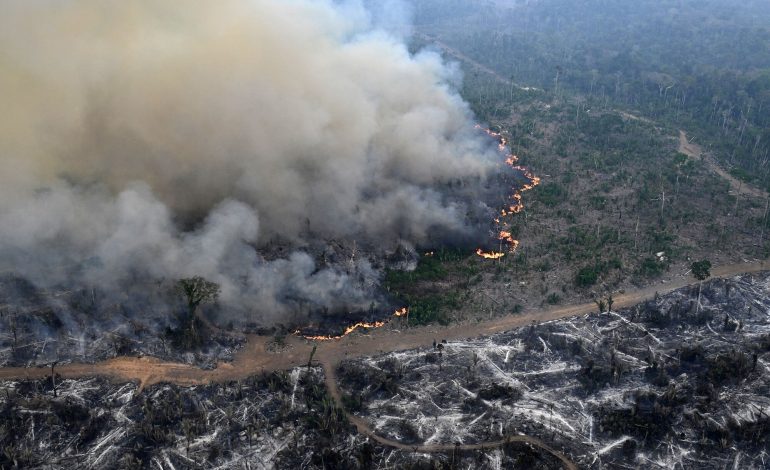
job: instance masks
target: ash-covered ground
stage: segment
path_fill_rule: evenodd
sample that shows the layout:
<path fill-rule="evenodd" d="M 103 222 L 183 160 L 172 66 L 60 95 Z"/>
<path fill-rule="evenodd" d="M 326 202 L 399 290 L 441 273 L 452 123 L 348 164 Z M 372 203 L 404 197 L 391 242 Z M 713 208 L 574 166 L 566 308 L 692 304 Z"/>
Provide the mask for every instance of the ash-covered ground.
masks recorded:
<path fill-rule="evenodd" d="M 202 333 L 194 342 L 185 337 L 191 314 L 178 285 L 178 279 L 153 277 L 137 273 L 127 276 L 118 286 L 84 282 L 78 277 L 94 260 L 67 267 L 73 276 L 62 282 L 48 285 L 37 283 L 13 271 L 0 271 L 0 366 L 31 366 L 73 362 L 94 362 L 118 356 L 144 355 L 211 368 L 218 362 L 231 360 L 234 353 L 244 342 L 244 333 L 283 334 L 299 330 L 306 335 L 337 335 L 351 324 L 386 320 L 406 304 L 381 286 L 383 274 L 388 271 L 414 271 L 419 258 L 418 250 L 408 242 L 399 242 L 394 250 L 357 243 L 353 240 L 319 241 L 298 247 L 288 243 L 272 243 L 262 248 L 249 247 L 249 254 L 258 258 L 267 275 L 270 301 L 265 303 L 255 300 L 236 307 L 227 302 L 219 301 L 200 306 L 194 315 Z M 522 178 L 516 171 L 507 170 L 492 178 L 478 191 L 488 200 L 505 193 Z M 294 272 L 290 269 L 271 271 L 266 267 L 287 258 L 298 248 L 307 260 L 309 272 Z M 481 203 L 473 222 L 476 231 L 481 234 L 494 218 L 489 206 Z M 459 237 L 452 241 L 471 254 L 471 240 L 485 239 L 477 234 L 467 239 Z M 498 244 L 491 231 L 484 245 Z"/>
<path fill-rule="evenodd" d="M 57 381 L 55 394 L 52 380 L 2 382 L 0 390 L 0 468 L 64 468 L 121 469 L 152 468 L 162 470 L 210 468 L 279 469 L 291 468 L 328 469 L 412 468 L 419 469 L 477 468 L 489 461 L 523 463 L 529 468 L 554 468 L 555 461 L 524 444 L 512 443 L 500 449 L 432 454 L 426 454 L 384 447 L 357 433 L 325 390 L 323 372 L 318 368 L 302 369 L 250 377 L 240 381 L 194 387 L 158 385 L 140 391 L 133 383 L 117 384 L 98 378 Z"/>
<path fill-rule="evenodd" d="M 0 439 L 4 451 L 0 457 L 0 466 L 7 468 L 17 465 L 24 468 L 65 468 L 70 467 L 108 469 L 156 468 L 161 469 L 200 468 L 285 468 L 319 463 L 324 459 L 337 459 L 337 447 L 351 452 L 360 445 L 359 438 L 349 436 L 349 425 L 326 393 L 320 369 L 298 370 L 267 374 L 229 383 L 187 388 L 161 384 L 141 391 L 133 384 L 113 384 L 102 379 L 64 380 L 57 384 L 54 394 L 51 380 L 6 382 L 0 386 Z"/>
<path fill-rule="evenodd" d="M 770 453 L 770 275 L 765 274 L 704 283 L 698 308 L 698 286 L 683 289 L 629 309 L 531 326 L 486 338 L 444 344 L 439 337 L 437 346 L 341 363 L 338 371 L 347 407 L 366 419 L 379 434 L 413 444 L 478 443 L 520 433 L 541 438 L 585 468 L 769 468 Z M 501 468 L 500 460 L 490 459 L 484 465 L 490 468 Z"/>
<path fill-rule="evenodd" d="M 0 366 L 32 366 L 72 362 L 94 362 L 118 356 L 145 355 L 211 368 L 219 361 L 229 360 L 246 339 L 242 335 L 221 329 L 198 319 L 205 332 L 202 343 L 195 348 L 183 347 L 179 344 L 180 319 L 184 316 L 185 307 L 181 297 L 170 282 L 138 282 L 119 292 L 107 292 L 97 289 L 41 289 L 21 277 L 2 274 L 0 281 Z"/>

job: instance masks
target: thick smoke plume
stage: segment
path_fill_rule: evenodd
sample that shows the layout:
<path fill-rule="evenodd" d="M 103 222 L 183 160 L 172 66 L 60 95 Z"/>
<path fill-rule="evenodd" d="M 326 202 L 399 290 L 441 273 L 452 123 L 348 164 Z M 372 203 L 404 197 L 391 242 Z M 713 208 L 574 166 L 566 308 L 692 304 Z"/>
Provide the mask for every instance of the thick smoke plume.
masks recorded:
<path fill-rule="evenodd" d="M 459 74 L 432 52 L 411 54 L 398 37 L 383 31 L 360 4 L 304 0 L 235 0 L 178 2 L 165 0 L 5 0 L 0 8 L 0 202 L 0 267 L 45 286 L 69 283 L 115 288 L 132 278 L 170 279 L 199 274 L 222 284 L 223 310 L 234 309 L 264 324 L 317 307 L 336 310 L 368 306 L 378 276 L 364 257 L 351 258 L 345 266 L 322 266 L 309 248 L 323 241 L 338 240 L 381 251 L 473 237 L 475 216 L 486 208 L 472 196 L 494 167 L 495 154 L 473 128 L 470 111 L 455 91 Z M 289 253 L 267 261 L 260 255 L 275 245 L 291 247 Z"/>

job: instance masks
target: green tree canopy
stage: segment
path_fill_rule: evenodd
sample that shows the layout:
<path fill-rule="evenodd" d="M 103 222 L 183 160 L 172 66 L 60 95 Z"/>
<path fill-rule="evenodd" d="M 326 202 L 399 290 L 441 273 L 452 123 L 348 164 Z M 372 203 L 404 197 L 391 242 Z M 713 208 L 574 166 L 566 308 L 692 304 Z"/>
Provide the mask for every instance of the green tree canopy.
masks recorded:
<path fill-rule="evenodd" d="M 691 270 L 693 275 L 697 280 L 702 281 L 706 279 L 711 276 L 710 271 L 712 266 L 710 261 L 706 260 L 700 260 L 702 261 L 693 262 L 691 265 Z"/>
<path fill-rule="evenodd" d="M 178 288 L 182 294 L 186 297 L 190 313 L 194 313 L 197 308 L 201 303 L 214 301 L 218 298 L 220 291 L 220 286 L 199 276 L 191 277 L 178 280 Z"/>

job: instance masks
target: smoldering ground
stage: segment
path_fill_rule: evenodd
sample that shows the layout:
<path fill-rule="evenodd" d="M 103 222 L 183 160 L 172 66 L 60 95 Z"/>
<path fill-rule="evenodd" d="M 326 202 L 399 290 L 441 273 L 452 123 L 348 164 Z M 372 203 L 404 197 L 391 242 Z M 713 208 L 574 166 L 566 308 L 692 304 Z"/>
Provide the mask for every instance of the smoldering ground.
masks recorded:
<path fill-rule="evenodd" d="M 126 290 L 140 280 L 171 280 L 198 274 L 222 285 L 220 304 L 223 315 L 261 324 L 292 323 L 311 310 L 340 311 L 368 308 L 375 299 L 380 270 L 371 259 L 403 247 L 469 242 L 483 233 L 491 210 L 484 202 L 491 177 L 499 171 L 497 151 L 473 126 L 472 114 L 455 90 L 461 77 L 457 69 L 429 50 L 413 54 L 358 2 L 250 0 L 181 3 L 162 0 L 10 0 L 3 2 L 0 23 L 0 145 L 0 258 L 3 270 L 21 276 L 40 288 L 94 287 L 106 292 Z M 331 240 L 358 247 L 335 263 L 323 261 Z M 277 245 L 288 248 L 282 256 L 263 257 Z"/>

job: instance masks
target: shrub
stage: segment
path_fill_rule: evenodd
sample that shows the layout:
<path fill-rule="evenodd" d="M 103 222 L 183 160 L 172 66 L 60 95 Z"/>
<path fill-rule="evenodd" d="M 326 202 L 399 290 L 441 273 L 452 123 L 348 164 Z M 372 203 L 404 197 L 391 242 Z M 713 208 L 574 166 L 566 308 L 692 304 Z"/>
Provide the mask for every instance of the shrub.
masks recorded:
<path fill-rule="evenodd" d="M 647 277 L 654 277 L 659 276 L 663 272 L 665 265 L 653 257 L 647 257 L 642 260 L 637 271 L 641 275 Z"/>
<path fill-rule="evenodd" d="M 593 285 L 598 281 L 599 271 L 596 266 L 587 266 L 578 270 L 578 271 L 575 277 L 575 284 L 579 287 L 587 287 Z"/>

